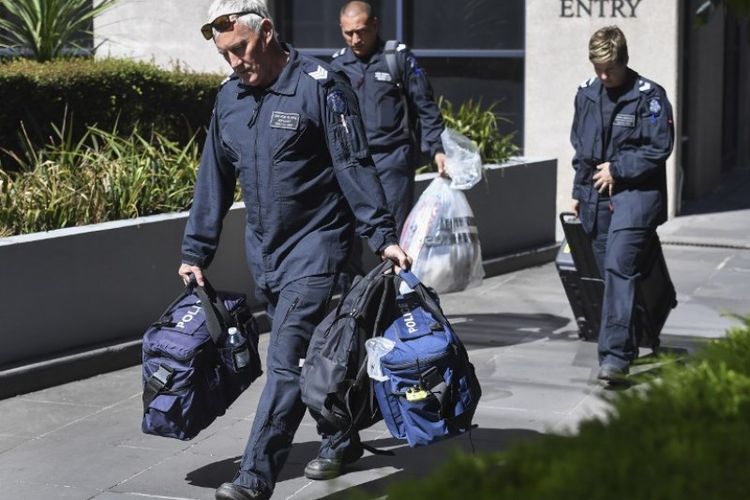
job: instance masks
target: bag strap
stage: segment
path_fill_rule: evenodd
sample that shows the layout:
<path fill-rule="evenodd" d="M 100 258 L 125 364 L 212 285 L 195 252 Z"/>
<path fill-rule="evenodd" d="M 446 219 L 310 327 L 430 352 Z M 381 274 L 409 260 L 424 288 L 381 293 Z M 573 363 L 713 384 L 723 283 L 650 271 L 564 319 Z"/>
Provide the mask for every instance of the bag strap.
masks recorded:
<path fill-rule="evenodd" d="M 159 369 L 150 376 L 146 381 L 142 397 L 144 415 L 148 412 L 149 405 L 162 389 L 170 383 L 174 370 L 170 367 L 160 363 Z"/>
<path fill-rule="evenodd" d="M 204 286 L 198 286 L 193 277 L 186 287 L 191 288 L 201 301 L 206 320 L 206 324 L 213 342 L 217 345 L 220 338 L 229 326 L 235 326 L 234 322 L 223 301 L 218 295 L 204 274 Z"/>
<path fill-rule="evenodd" d="M 213 342 L 217 344 L 221 336 L 229 326 L 235 326 L 235 322 L 226 307 L 224 303 L 205 276 L 204 277 L 204 286 L 198 286 L 194 276 L 192 276 L 184 291 L 170 304 L 162 315 L 160 321 L 164 319 L 174 307 L 178 303 L 186 296 L 195 293 L 200 300 L 205 317 L 208 330 Z M 161 364 L 158 369 L 146 380 L 142 397 L 144 414 L 148 411 L 149 406 L 155 397 L 170 383 L 174 370 L 169 366 Z"/>
<path fill-rule="evenodd" d="M 448 321 L 437 302 L 432 292 L 410 271 L 403 270 L 399 273 L 399 277 L 416 293 L 424 307 L 428 309 L 429 312 L 445 326 L 449 325 Z"/>

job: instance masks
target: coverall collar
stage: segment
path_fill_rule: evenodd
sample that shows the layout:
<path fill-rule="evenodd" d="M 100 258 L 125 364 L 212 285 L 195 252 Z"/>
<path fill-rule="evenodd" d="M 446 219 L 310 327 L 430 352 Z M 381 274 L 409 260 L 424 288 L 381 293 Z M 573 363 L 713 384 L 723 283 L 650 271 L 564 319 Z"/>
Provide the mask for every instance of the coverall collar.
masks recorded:
<path fill-rule="evenodd" d="M 268 91 L 277 94 L 290 96 L 295 94 L 301 71 L 297 71 L 300 61 L 299 54 L 291 45 L 282 43 L 281 46 L 283 50 L 288 51 L 289 55 L 289 60 L 276 80 L 268 89 Z"/>
<path fill-rule="evenodd" d="M 629 86 L 628 90 L 622 94 L 618 100 L 618 102 L 626 102 L 638 99 L 640 94 L 638 83 L 639 76 L 637 72 L 629 68 L 628 67 L 625 86 Z M 594 82 L 583 89 L 583 93 L 589 100 L 599 103 L 603 87 L 601 80 L 596 78 Z"/>

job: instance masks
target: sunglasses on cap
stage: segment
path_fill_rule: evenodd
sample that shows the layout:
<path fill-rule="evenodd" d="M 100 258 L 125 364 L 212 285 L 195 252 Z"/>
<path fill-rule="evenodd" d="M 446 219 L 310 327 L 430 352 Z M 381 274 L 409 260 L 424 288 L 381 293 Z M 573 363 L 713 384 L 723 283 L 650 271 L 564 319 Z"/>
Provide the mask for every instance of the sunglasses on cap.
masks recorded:
<path fill-rule="evenodd" d="M 225 14 L 218 17 L 211 22 L 204 24 L 201 28 L 201 32 L 206 40 L 211 40 L 213 37 L 213 31 L 214 29 L 221 33 L 232 29 L 238 17 L 248 14 L 255 14 L 260 16 L 260 14 L 251 10 L 249 11 L 244 11 Z"/>

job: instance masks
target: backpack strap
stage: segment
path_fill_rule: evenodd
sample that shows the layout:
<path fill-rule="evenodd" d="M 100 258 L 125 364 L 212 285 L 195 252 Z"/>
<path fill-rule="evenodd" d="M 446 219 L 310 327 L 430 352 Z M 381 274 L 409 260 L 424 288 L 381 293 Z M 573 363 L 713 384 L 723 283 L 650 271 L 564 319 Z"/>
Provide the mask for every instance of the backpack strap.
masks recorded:
<path fill-rule="evenodd" d="M 403 75 L 396 54 L 399 43 L 397 40 L 389 40 L 385 42 L 384 55 L 389 72 L 393 77 L 396 82 L 396 85 L 403 91 Z"/>

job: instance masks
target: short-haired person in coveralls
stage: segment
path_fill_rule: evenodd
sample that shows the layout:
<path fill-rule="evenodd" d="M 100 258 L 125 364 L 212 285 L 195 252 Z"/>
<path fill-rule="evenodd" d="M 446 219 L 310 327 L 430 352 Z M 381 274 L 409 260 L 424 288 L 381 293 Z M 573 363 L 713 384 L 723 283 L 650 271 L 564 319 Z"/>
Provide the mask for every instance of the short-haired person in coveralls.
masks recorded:
<path fill-rule="evenodd" d="M 331 66 L 347 75 L 357 97 L 368 143 L 385 194 L 388 207 L 394 216 L 397 232 L 401 232 L 414 200 L 415 169 L 419 166 L 419 154 L 422 149 L 435 163 L 440 174 L 444 172 L 445 156 L 440 136 L 444 126 L 441 114 L 433 97 L 433 92 L 425 71 L 420 67 L 411 51 L 401 42 L 393 48 L 395 68 L 390 69 L 386 55 L 386 43 L 379 36 L 379 18 L 373 15 L 371 5 L 362 1 L 349 1 L 340 8 L 339 19 L 342 36 L 347 46 L 334 53 Z M 359 257 L 361 244 L 357 239 L 352 260 L 341 282 L 342 291 L 346 291 L 353 276 L 364 272 Z M 421 137 L 411 138 L 417 134 L 410 129 L 418 123 Z"/>
<path fill-rule="evenodd" d="M 666 161 L 672 151 L 674 140 L 672 109 L 663 88 L 628 67 L 629 56 L 625 36 L 617 26 L 608 26 L 595 31 L 589 42 L 589 57 L 596 75 L 581 85 L 575 98 L 575 114 L 571 131 L 571 141 L 575 151 L 573 166 L 575 170 L 572 208 L 579 216 L 583 227 L 590 236 L 599 269 L 604 279 L 604 295 L 598 344 L 599 366 L 598 379 L 620 383 L 628 374 L 630 365 L 637 355 L 634 319 L 636 285 L 640 277 L 638 266 L 639 257 L 655 228 L 667 220 Z"/>
<path fill-rule="evenodd" d="M 299 382 L 301 367 L 314 327 L 323 319 L 336 278 L 348 256 L 354 224 L 368 239 L 373 252 L 407 269 L 411 261 L 397 243 L 395 227 L 368 149 L 357 101 L 348 83 L 326 64 L 298 53 L 293 47 L 279 43 L 263 0 L 214 0 L 209 9 L 208 23 L 201 30 L 205 38 L 212 41 L 234 71 L 219 88 L 199 169 L 193 201 L 182 244 L 182 264 L 177 272 L 186 281 L 192 273 L 202 285 L 202 271 L 211 261 L 218 245 L 223 219 L 233 200 L 235 185 L 239 181 L 246 209 L 246 254 L 255 282 L 266 298 L 272 325 L 265 369 L 267 376 L 240 467 L 232 483 L 223 483 L 216 491 L 216 499 L 243 500 L 269 498 L 289 453 L 295 433 L 305 413 Z M 305 475 L 314 479 L 328 479 L 340 475 L 344 466 L 362 456 L 362 448 L 355 435 L 334 446 L 336 436 L 324 436 L 318 456 L 306 465 Z"/>

